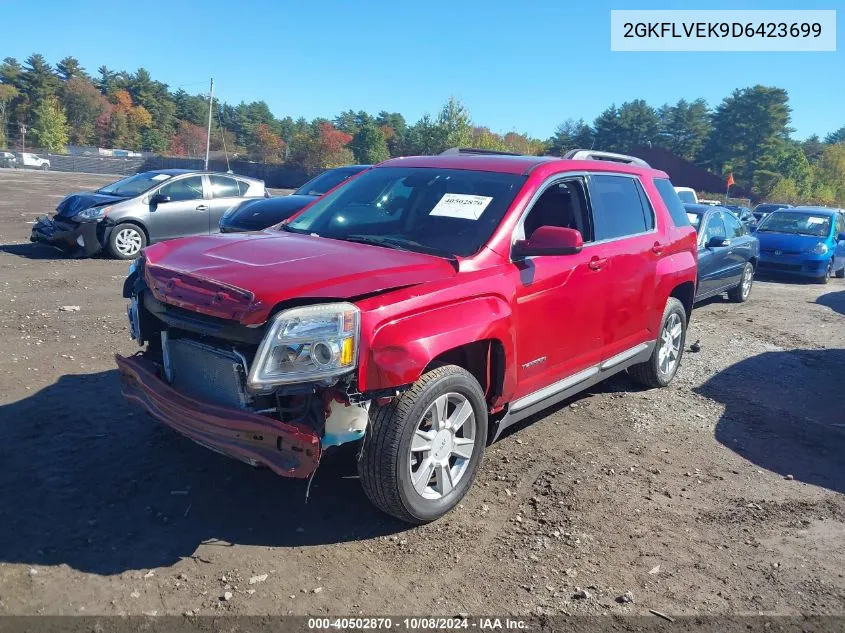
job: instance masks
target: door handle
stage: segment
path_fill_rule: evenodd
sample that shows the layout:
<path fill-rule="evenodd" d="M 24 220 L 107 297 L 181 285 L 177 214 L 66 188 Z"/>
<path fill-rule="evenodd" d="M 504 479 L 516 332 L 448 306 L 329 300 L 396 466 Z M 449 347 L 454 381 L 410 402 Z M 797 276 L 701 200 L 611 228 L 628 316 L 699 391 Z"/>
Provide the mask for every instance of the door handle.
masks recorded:
<path fill-rule="evenodd" d="M 658 255 L 662 254 L 663 250 L 663 246 L 660 242 L 655 242 L 651 248 L 652 252 Z"/>
<path fill-rule="evenodd" d="M 196 207 L 196 210 L 201 211 L 206 211 L 210 208 L 206 205 L 202 204 Z"/>
<path fill-rule="evenodd" d="M 588 267 L 592 270 L 599 270 L 603 268 L 607 262 L 607 258 L 600 258 L 595 256 L 588 262 Z"/>

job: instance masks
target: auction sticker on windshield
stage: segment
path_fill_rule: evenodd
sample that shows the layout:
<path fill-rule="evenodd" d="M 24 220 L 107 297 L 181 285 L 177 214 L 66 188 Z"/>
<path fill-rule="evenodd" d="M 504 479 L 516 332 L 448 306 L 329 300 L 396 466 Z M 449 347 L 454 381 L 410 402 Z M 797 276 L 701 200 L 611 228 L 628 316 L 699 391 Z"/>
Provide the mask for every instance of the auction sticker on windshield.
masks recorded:
<path fill-rule="evenodd" d="M 442 216 L 463 219 L 478 220 L 493 198 L 492 197 L 467 194 L 446 193 L 434 207 L 430 213 L 431 216 Z"/>

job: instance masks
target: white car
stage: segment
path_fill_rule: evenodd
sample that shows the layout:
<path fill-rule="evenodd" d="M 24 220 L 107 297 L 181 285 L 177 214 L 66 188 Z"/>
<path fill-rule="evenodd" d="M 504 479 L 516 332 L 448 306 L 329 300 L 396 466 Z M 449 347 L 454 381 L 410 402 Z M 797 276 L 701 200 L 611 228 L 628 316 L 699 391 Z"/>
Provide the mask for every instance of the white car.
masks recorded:
<path fill-rule="evenodd" d="M 19 158 L 18 167 L 35 169 L 48 170 L 51 165 L 50 161 L 35 154 L 29 153 L 20 153 Z"/>
<path fill-rule="evenodd" d="M 688 204 L 698 204 L 699 202 L 697 195 L 694 189 L 687 187 L 680 187 L 676 186 L 674 188 L 679 197 L 683 203 Z"/>

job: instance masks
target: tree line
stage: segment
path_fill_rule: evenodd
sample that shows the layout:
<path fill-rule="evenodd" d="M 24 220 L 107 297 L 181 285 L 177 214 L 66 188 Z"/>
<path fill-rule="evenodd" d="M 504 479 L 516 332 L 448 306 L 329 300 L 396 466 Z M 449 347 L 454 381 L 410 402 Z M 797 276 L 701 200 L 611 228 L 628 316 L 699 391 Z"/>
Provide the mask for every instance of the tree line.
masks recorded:
<path fill-rule="evenodd" d="M 263 100 L 234 105 L 215 100 L 212 109 L 211 149 L 262 163 L 287 163 L 312 173 L 324 168 L 352 163 L 371 164 L 395 156 L 438 153 L 449 147 L 466 146 L 530 154 L 562 154 L 573 148 L 590 148 L 629 153 L 642 146 L 663 148 L 719 175 L 733 174 L 738 185 L 760 197 L 785 201 L 845 205 L 845 125 L 822 139 L 815 135 L 801 141 L 794 139 L 787 90 L 757 85 L 735 90 L 713 109 L 702 98 L 654 107 L 639 99 L 608 107 L 590 123 L 582 119 L 564 121 L 547 140 L 515 132 L 500 134 L 473 122 L 465 106 L 453 97 L 433 116 L 426 114 L 410 125 L 401 113 L 382 111 L 377 114 L 348 110 L 331 119 L 277 118 Z M 154 80 L 143 67 L 132 73 L 101 66 L 90 75 L 74 57 L 65 57 L 52 67 L 41 54 L 33 54 L 22 63 L 8 56 L 0 65 L 0 148 L 18 141 L 22 124 L 28 127 L 31 144 L 51 152 L 63 152 L 68 144 L 117 148 L 182 156 L 201 156 L 205 150 L 209 98 Z"/>

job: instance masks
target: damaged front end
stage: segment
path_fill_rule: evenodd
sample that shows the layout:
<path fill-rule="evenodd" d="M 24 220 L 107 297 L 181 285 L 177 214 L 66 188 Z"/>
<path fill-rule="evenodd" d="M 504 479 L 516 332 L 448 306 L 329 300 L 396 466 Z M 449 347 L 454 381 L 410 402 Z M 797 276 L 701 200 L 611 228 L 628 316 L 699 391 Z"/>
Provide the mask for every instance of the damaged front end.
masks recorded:
<path fill-rule="evenodd" d="M 95 255 L 101 250 L 104 239 L 104 225 L 96 222 L 79 222 L 57 216 L 53 218 L 41 216 L 36 221 L 31 230 L 30 241 L 45 244 L 55 248 L 67 255 L 79 257 L 89 257 Z"/>
<path fill-rule="evenodd" d="M 168 281 L 165 268 L 145 264 L 143 258 L 133 264 L 124 287 L 132 338 L 146 349 L 131 357 L 117 356 L 125 396 L 144 407 L 154 417 L 203 446 L 256 466 L 267 466 L 281 476 L 307 478 L 317 469 L 323 449 L 362 438 L 368 421 L 368 402 L 355 401 L 348 395 L 353 393 L 360 322 L 356 306 L 348 303 L 328 303 L 293 307 L 280 311 L 261 326 L 245 326 L 232 316 L 249 306 L 249 292 L 217 285 L 212 280 L 175 275 Z"/>

